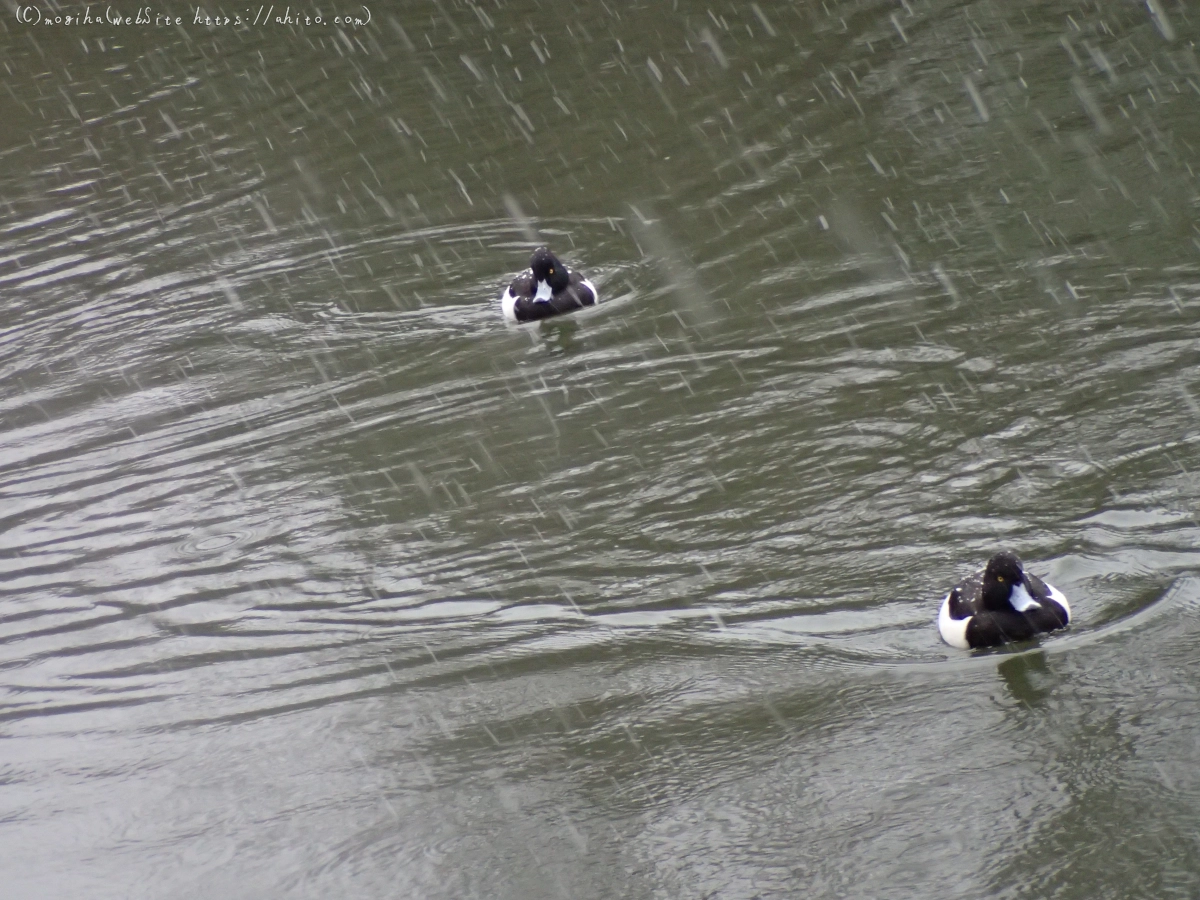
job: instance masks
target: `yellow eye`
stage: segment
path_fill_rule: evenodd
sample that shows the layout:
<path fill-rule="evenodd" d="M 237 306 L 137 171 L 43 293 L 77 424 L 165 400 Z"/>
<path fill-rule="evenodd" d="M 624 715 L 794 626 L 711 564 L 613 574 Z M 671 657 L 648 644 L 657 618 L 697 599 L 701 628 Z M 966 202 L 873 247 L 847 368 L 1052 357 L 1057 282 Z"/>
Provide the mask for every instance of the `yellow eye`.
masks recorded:
<path fill-rule="evenodd" d="M 1005 583 L 1005 578 L 1002 576 L 997 576 L 997 581 L 1001 583 Z"/>
<path fill-rule="evenodd" d="M 553 275 L 555 270 L 554 269 L 552 266 L 549 270 L 548 274 Z"/>

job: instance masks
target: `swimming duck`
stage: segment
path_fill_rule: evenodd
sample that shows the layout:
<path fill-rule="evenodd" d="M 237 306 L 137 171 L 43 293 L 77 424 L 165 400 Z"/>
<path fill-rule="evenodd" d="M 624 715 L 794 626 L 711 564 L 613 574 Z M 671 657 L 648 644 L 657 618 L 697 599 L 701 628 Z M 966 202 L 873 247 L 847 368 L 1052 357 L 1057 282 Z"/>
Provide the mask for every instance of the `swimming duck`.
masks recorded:
<path fill-rule="evenodd" d="M 521 323 L 533 321 L 591 306 L 598 302 L 598 293 L 592 282 L 575 272 L 570 272 L 564 264 L 545 247 L 539 247 L 531 256 L 529 269 L 515 278 L 505 291 L 501 299 L 503 315 L 509 321 Z"/>
<path fill-rule="evenodd" d="M 1057 589 L 1025 571 L 1019 558 L 1011 552 L 1001 552 L 992 557 L 984 570 L 965 578 L 950 591 L 941 605 L 938 618 L 939 633 L 946 643 L 959 649 L 973 649 L 1029 639 L 1036 635 L 1065 627 L 1069 623 L 1070 611 L 1066 597 Z"/>

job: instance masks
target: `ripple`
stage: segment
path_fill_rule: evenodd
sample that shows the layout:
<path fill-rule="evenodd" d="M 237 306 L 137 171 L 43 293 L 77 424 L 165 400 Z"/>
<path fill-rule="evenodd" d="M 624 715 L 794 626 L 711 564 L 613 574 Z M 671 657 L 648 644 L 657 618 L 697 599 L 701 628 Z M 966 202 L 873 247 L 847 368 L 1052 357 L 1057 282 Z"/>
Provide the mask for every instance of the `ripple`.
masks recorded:
<path fill-rule="evenodd" d="M 252 533 L 247 531 L 239 532 L 231 532 L 203 535 L 190 538 L 179 545 L 179 554 L 188 557 L 205 557 L 220 553 L 238 545 L 245 543 L 252 538 Z"/>

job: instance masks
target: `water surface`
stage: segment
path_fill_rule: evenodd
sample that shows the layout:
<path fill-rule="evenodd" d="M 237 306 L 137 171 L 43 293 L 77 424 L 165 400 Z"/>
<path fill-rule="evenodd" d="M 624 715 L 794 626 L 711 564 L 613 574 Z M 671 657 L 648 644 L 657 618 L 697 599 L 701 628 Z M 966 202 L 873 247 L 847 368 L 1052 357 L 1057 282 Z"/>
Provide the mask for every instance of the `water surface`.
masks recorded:
<path fill-rule="evenodd" d="M 371 9 L 367 26 L 274 24 L 147 26 L 25 24 L 8 9 L 0 24 L 4 87 L 0 222 L 0 846 L 8 897 L 1193 897 L 1200 887 L 1198 748 L 1200 340 L 1200 74 L 1187 7 L 1108 3 L 579 4 L 445 2 Z M 971 656 L 940 644 L 933 621 L 944 590 L 1005 546 L 1072 598 L 1072 629 L 1033 646 Z M 519 330 L 503 325 L 497 296 L 541 240 L 596 281 L 605 303 L 569 318 Z"/>

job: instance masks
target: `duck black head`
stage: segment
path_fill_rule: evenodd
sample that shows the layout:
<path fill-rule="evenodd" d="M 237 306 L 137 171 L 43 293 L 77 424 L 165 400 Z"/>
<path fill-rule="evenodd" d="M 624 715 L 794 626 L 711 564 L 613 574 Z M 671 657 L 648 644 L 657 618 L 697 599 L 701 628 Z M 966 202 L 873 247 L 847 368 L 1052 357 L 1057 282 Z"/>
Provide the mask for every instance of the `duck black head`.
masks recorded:
<path fill-rule="evenodd" d="M 1008 610 L 1014 608 L 1012 602 L 1012 591 L 1024 584 L 1024 572 L 1020 559 L 1011 552 L 996 553 L 989 561 L 983 575 L 982 592 L 982 600 L 984 608 L 992 610 Z"/>
<path fill-rule="evenodd" d="M 554 254 L 544 247 L 540 247 L 533 252 L 530 262 L 530 267 L 536 282 L 548 284 L 552 291 L 556 293 L 566 288 L 569 283 L 569 274 L 567 269 Z"/>

